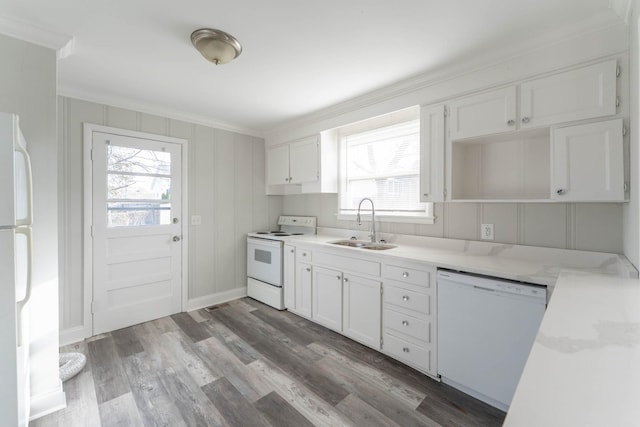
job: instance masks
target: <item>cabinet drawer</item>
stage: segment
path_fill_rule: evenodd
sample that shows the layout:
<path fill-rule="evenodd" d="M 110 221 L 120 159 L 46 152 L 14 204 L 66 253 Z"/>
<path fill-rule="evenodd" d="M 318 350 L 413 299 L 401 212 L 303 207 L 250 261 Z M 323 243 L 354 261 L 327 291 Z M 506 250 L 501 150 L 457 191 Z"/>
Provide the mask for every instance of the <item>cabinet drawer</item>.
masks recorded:
<path fill-rule="evenodd" d="M 380 276 L 380 263 L 372 261 L 355 258 L 352 258 L 325 252 L 316 252 L 314 255 L 314 264 L 326 265 L 338 270 L 347 271 L 374 276 Z"/>
<path fill-rule="evenodd" d="M 425 344 L 431 342 L 431 325 L 429 320 L 421 319 L 387 308 L 385 308 L 383 312 L 383 323 L 385 329 L 392 329 L 402 334 L 407 335 L 425 342 Z"/>
<path fill-rule="evenodd" d="M 427 316 L 431 314 L 431 295 L 395 285 L 391 282 L 386 281 L 383 294 L 383 300 L 385 303 L 415 311 Z"/>
<path fill-rule="evenodd" d="M 383 277 L 399 281 L 418 285 L 426 287 L 430 287 L 430 277 L 432 272 L 427 270 L 421 270 L 402 266 L 385 264 L 383 267 Z"/>
<path fill-rule="evenodd" d="M 297 261 L 302 262 L 312 262 L 312 251 L 305 249 L 298 248 L 297 251 Z"/>
<path fill-rule="evenodd" d="M 431 359 L 430 350 L 420 346 L 401 339 L 390 334 L 385 331 L 383 339 L 383 348 L 387 353 L 396 358 L 422 369 L 426 371 L 430 371 Z"/>

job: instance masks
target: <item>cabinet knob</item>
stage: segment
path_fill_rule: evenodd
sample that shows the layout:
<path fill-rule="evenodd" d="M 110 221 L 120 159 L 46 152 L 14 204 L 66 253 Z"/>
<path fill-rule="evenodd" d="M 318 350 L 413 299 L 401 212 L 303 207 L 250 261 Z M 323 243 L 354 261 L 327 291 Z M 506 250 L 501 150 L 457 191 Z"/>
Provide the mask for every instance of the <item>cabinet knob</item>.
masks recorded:
<path fill-rule="evenodd" d="M 566 190 L 564 189 L 559 189 L 556 191 L 557 195 L 564 195 L 566 192 Z"/>
<path fill-rule="evenodd" d="M 409 273 L 407 272 L 403 272 L 402 275 L 403 278 L 405 278 L 409 277 Z"/>
<path fill-rule="evenodd" d="M 405 320 L 402 321 L 402 326 L 406 326 L 405 327 L 409 325 L 409 322 Z"/>
<path fill-rule="evenodd" d="M 287 177 L 285 177 L 285 182 L 288 182 L 289 180 L 289 178 Z"/>
<path fill-rule="evenodd" d="M 293 249 L 291 249 L 290 252 L 293 253 L 296 251 Z"/>
<path fill-rule="evenodd" d="M 290 183 L 292 181 L 292 177 L 291 177 L 288 178 Z"/>
<path fill-rule="evenodd" d="M 524 117 L 521 119 L 522 123 L 529 123 L 530 119 L 529 117 Z"/>
<path fill-rule="evenodd" d="M 514 126 L 515 124 L 515 120 L 511 119 L 512 120 L 508 120 L 507 124 L 509 125 L 507 126 Z"/>
<path fill-rule="evenodd" d="M 307 267 L 306 270 L 308 272 L 312 271 L 311 270 L 311 268 Z"/>
<path fill-rule="evenodd" d="M 348 278 L 345 277 L 343 280 L 345 283 L 348 282 Z"/>
<path fill-rule="evenodd" d="M 181 240 L 179 236 L 173 236 L 172 240 L 175 242 L 179 242 Z"/>
<path fill-rule="evenodd" d="M 404 347 L 403 350 L 404 353 L 409 353 L 410 351 L 411 350 L 407 347 Z"/>
<path fill-rule="evenodd" d="M 405 295 L 402 297 L 403 301 L 409 301 L 409 299 L 410 299 L 408 295 Z"/>
<path fill-rule="evenodd" d="M 306 251 L 305 253 L 304 251 L 302 254 L 303 257 L 306 257 L 307 255 Z"/>
<path fill-rule="evenodd" d="M 339 275 L 337 276 L 336 277 L 337 280 L 341 280 L 341 276 Z"/>

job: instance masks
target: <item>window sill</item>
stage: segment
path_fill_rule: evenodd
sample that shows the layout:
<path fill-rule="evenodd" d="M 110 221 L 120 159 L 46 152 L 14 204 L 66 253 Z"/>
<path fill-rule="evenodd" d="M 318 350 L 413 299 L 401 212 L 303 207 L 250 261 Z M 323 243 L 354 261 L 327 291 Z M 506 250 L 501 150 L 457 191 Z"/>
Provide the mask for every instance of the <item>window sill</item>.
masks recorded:
<path fill-rule="evenodd" d="M 435 216 L 428 216 L 424 214 L 415 214 L 403 213 L 391 214 L 387 213 L 381 214 L 375 213 L 376 220 L 381 222 L 398 223 L 428 224 L 435 224 Z M 356 221 L 356 213 L 337 213 L 335 217 L 339 220 Z M 363 222 L 370 222 L 370 218 L 371 216 L 369 212 L 365 212 L 361 214 Z"/>

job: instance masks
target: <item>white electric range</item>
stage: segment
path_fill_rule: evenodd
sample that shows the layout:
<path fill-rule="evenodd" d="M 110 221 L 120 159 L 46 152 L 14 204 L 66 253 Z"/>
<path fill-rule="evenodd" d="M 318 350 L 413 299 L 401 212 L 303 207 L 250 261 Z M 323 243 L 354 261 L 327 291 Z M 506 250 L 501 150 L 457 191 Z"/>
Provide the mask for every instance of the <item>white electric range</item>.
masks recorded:
<path fill-rule="evenodd" d="M 284 310 L 283 273 L 283 251 L 284 241 L 296 236 L 312 234 L 316 234 L 316 217 L 304 216 L 287 216 L 283 215 L 278 218 L 279 229 L 274 231 L 260 231 L 248 233 L 247 238 L 247 295 L 279 310 Z"/>

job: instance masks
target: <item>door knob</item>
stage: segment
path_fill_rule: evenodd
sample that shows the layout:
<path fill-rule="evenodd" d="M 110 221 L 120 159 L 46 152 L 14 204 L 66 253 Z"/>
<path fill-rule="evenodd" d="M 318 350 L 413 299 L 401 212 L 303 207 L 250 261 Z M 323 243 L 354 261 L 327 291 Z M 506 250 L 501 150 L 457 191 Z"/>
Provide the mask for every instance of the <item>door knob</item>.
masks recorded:
<path fill-rule="evenodd" d="M 175 242 L 176 242 L 180 241 L 180 237 L 178 236 L 173 236 L 172 240 Z"/>

